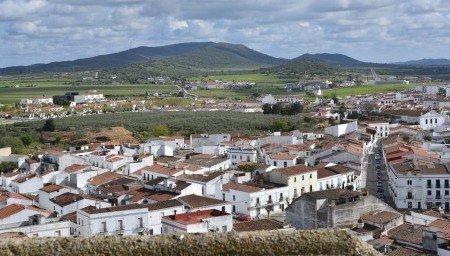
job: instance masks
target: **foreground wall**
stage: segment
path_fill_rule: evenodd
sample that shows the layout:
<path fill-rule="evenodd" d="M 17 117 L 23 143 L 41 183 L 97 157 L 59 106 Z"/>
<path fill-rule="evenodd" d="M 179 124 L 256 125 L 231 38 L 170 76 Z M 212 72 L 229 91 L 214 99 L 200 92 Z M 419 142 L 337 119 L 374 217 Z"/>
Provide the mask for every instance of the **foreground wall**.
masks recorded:
<path fill-rule="evenodd" d="M 0 240 L 0 250 L 2 255 L 127 255 L 256 255 L 303 255 L 307 254 L 320 255 L 379 255 L 372 247 L 342 231 L 325 230 L 321 231 L 252 232 L 244 234 L 214 234 L 200 235 L 186 234 L 154 236 L 128 237 L 107 236 L 88 238 L 17 238 Z"/>

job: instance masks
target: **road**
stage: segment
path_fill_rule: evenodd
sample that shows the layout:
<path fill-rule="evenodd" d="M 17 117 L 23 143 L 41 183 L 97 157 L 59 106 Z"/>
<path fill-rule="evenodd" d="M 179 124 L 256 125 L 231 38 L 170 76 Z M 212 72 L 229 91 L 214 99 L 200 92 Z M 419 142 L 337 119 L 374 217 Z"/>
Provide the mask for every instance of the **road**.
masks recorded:
<path fill-rule="evenodd" d="M 381 140 L 374 149 L 374 153 L 370 153 L 368 159 L 368 163 L 366 181 L 367 179 L 366 187 L 367 191 L 372 195 L 377 197 L 379 193 L 377 191 L 377 185 L 376 164 L 377 162 L 375 158 L 376 152 L 381 152 Z M 381 153 L 379 162 L 381 166 L 381 173 L 383 185 L 383 194 L 385 198 L 385 202 L 389 204 L 390 206 L 395 208 L 395 206 L 389 195 L 388 190 L 388 181 L 386 169 Z"/>

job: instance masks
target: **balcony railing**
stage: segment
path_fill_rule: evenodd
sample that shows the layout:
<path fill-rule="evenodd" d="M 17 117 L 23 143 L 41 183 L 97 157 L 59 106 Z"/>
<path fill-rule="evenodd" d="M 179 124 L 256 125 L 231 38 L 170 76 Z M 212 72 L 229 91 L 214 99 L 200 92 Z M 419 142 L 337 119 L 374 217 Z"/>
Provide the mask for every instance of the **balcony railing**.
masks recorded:
<path fill-rule="evenodd" d="M 446 199 L 450 199 L 450 195 L 445 195 L 444 198 Z"/>
<path fill-rule="evenodd" d="M 441 195 L 436 195 L 436 199 L 441 199 Z"/>
<path fill-rule="evenodd" d="M 433 199 L 433 196 L 431 195 L 427 195 L 426 198 L 429 199 Z"/>

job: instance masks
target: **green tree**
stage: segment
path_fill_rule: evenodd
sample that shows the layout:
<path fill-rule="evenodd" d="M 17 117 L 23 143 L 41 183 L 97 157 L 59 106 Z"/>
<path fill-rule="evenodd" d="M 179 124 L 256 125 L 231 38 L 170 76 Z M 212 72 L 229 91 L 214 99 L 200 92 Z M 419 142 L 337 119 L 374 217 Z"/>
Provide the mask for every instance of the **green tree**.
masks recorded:
<path fill-rule="evenodd" d="M 170 131 L 168 127 L 167 126 L 163 124 L 159 124 L 159 125 L 154 126 L 151 130 L 152 135 L 156 137 L 161 136 L 166 136 L 170 135 Z"/>
<path fill-rule="evenodd" d="M 263 113 L 266 114 L 272 114 L 272 107 L 271 105 L 266 103 L 266 104 L 263 105 L 262 110 L 263 108 Z"/>
<path fill-rule="evenodd" d="M 55 131 L 56 127 L 55 128 L 54 120 L 50 118 L 46 120 L 44 125 L 42 129 L 43 131 L 47 131 L 51 132 Z"/>
<path fill-rule="evenodd" d="M 0 135 L 0 148 L 7 147 L 11 147 L 13 153 L 17 153 L 19 151 L 24 147 L 23 143 L 21 139 L 17 137 L 1 137 Z"/>
<path fill-rule="evenodd" d="M 258 165 L 256 163 L 252 163 L 250 164 L 240 165 L 238 166 L 238 170 L 244 172 L 248 172 L 252 173 L 253 172 L 257 169 Z"/>
<path fill-rule="evenodd" d="M 265 207 L 266 212 L 267 210 L 268 219 L 270 219 L 270 211 L 271 213 L 274 209 L 274 207 L 272 199 L 269 199 L 266 206 Z"/>
<path fill-rule="evenodd" d="M 16 162 L 4 162 L 0 163 L 0 172 L 5 172 L 5 173 L 13 171 L 13 170 L 18 168 L 18 166 Z"/>
<path fill-rule="evenodd" d="M 289 125 L 283 120 L 275 120 L 271 126 L 271 130 L 274 131 L 280 131 L 284 132 L 289 131 Z"/>
<path fill-rule="evenodd" d="M 33 138 L 30 135 L 26 134 L 27 135 L 22 135 L 20 138 L 24 146 L 27 147 L 33 142 Z"/>

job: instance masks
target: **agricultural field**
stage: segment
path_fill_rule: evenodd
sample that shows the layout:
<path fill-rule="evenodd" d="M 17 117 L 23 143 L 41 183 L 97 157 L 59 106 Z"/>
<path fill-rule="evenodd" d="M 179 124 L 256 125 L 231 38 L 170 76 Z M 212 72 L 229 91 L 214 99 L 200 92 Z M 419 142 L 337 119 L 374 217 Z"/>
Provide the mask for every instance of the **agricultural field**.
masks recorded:
<path fill-rule="evenodd" d="M 367 94 L 385 93 L 402 91 L 416 85 L 414 84 L 385 84 L 381 85 L 365 85 L 349 87 L 344 87 L 333 89 L 323 91 L 323 97 L 329 97 L 335 94 L 337 96 L 343 98 L 347 96 Z"/>
<path fill-rule="evenodd" d="M 127 84 L 119 85 L 83 85 L 75 86 L 53 81 L 47 82 L 33 81 L 29 81 L 25 83 L 18 83 L 4 82 L 0 83 L 0 104 L 15 104 L 19 102 L 21 98 L 60 95 L 69 92 L 94 93 L 103 94 L 110 97 L 139 96 L 143 96 L 146 92 L 153 93 L 157 92 L 160 93 L 176 93 L 177 89 L 173 85 L 159 84 L 135 84 L 131 85 Z"/>

